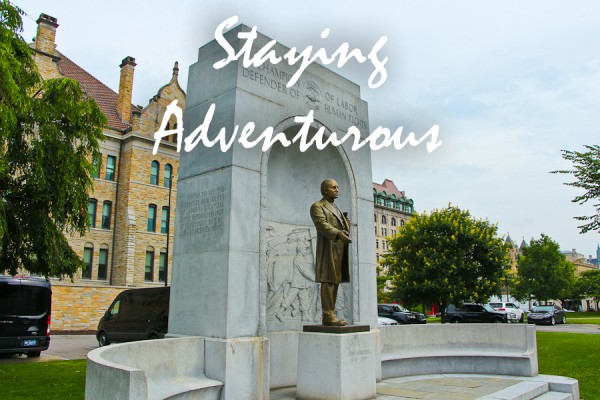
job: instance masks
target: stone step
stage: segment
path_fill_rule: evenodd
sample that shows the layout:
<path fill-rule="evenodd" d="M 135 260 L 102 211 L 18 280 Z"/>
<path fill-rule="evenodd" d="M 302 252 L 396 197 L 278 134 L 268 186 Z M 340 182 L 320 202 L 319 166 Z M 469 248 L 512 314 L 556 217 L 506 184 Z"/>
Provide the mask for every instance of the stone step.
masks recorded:
<path fill-rule="evenodd" d="M 573 400 L 573 396 L 569 393 L 566 393 L 551 391 L 548 392 L 543 394 L 535 398 L 534 400 Z"/>
<path fill-rule="evenodd" d="M 539 396 L 549 392 L 549 385 L 547 382 L 533 381 L 521 381 L 521 382 L 486 396 L 480 397 L 479 400 L 530 400 L 535 399 Z"/>

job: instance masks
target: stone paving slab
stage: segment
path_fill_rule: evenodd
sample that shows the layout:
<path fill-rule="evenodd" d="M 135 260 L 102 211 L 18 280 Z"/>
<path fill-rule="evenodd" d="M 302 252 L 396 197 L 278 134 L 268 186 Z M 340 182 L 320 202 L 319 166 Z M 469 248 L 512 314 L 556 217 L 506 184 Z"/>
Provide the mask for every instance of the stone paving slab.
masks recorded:
<path fill-rule="evenodd" d="M 524 392 L 537 392 L 536 388 L 544 385 L 544 380 L 560 381 L 560 377 L 554 377 L 539 375 L 540 379 L 533 378 L 505 376 L 475 375 L 446 374 L 442 375 L 428 375 L 393 378 L 387 379 L 378 383 L 376 400 L 465 400 L 488 399 L 517 399 Z M 271 400 L 287 400 L 296 399 L 295 386 L 271 391 Z M 572 378 L 562 378 L 566 381 L 572 381 Z"/>
<path fill-rule="evenodd" d="M 500 391 L 518 383 L 520 381 L 503 379 L 477 377 L 479 378 L 465 377 L 455 378 L 440 377 L 436 378 L 417 379 L 401 382 L 390 382 L 387 380 L 377 385 L 377 393 L 383 395 L 390 395 L 394 396 L 398 399 L 443 399 L 452 400 L 457 399 L 472 400 Z"/>

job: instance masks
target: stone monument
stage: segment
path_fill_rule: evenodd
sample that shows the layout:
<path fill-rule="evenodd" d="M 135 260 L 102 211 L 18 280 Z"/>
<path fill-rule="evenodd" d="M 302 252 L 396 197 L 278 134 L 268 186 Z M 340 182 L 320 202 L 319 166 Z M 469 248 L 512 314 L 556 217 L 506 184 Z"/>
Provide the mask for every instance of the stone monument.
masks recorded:
<path fill-rule="evenodd" d="M 303 325 L 321 324 L 321 301 L 315 274 L 316 231 L 307 210 L 319 195 L 319 182 L 326 178 L 334 178 L 340 186 L 339 207 L 350 214 L 352 244 L 349 256 L 350 283 L 342 285 L 337 295 L 336 315 L 350 324 L 377 326 L 371 166 L 370 149 L 366 146 L 357 151 L 351 151 L 351 140 L 341 146 L 317 150 L 314 145 L 303 152 L 297 143 L 287 147 L 278 142 L 264 152 L 260 145 L 246 148 L 236 141 L 225 153 L 217 145 L 210 147 L 199 144 L 190 152 L 181 151 L 169 323 L 169 337 L 200 336 L 205 338 L 205 375 L 224 383 L 224 396 L 228 399 L 250 399 L 267 398 L 269 389 L 297 384 L 298 344 Z M 284 62 L 245 68 L 241 60 L 232 62 L 218 70 L 212 65 L 228 55 L 216 40 L 200 48 L 198 61 L 190 67 L 184 122 L 184 137 L 206 122 L 208 111 L 214 103 L 214 112 L 208 128 L 208 137 L 214 139 L 223 127 L 228 134 L 252 121 L 255 125 L 253 141 L 269 126 L 291 140 L 302 128 L 294 117 L 307 115 L 313 109 L 314 121 L 310 126 L 309 137 L 322 128 L 326 136 L 333 132 L 343 135 L 350 126 L 357 126 L 363 139 L 369 135 L 367 105 L 360 97 L 360 87 L 319 64 L 311 64 L 293 86 L 286 86 L 297 68 Z M 251 31 L 247 26 L 240 25 L 225 33 L 224 37 L 237 53 L 245 42 L 237 33 Z M 374 354 L 376 331 L 369 336 L 373 344 L 369 358 L 373 371 L 380 370 L 378 357 Z M 253 46 L 253 54 L 271 40 L 259 32 Z M 280 55 L 290 50 L 278 43 L 272 48 Z"/>

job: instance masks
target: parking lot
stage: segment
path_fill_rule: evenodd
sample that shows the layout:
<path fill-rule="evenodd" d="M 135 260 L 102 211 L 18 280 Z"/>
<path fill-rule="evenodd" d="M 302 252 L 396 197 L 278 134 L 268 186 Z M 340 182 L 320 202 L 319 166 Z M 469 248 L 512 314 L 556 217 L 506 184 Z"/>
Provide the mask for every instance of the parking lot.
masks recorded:
<path fill-rule="evenodd" d="M 25 356 L 0 354 L 0 364 L 10 363 L 33 362 L 41 362 L 59 360 L 85 359 L 88 352 L 98 347 L 98 344 L 94 335 L 53 335 L 49 349 L 43 352 L 39 358 L 35 358 L 29 359 Z M 591 324 L 568 324 L 555 326 L 545 325 L 537 325 L 535 330 L 543 332 L 563 332 L 593 334 L 600 334 L 600 326 Z"/>
<path fill-rule="evenodd" d="M 59 360 L 63 360 L 84 359 L 89 351 L 98 347 L 97 341 L 94 335 L 52 335 L 49 349 L 43 352 L 39 358 L 28 358 L 25 356 L 0 354 L 0 364 L 10 363 L 31 362 L 41 362 Z"/>

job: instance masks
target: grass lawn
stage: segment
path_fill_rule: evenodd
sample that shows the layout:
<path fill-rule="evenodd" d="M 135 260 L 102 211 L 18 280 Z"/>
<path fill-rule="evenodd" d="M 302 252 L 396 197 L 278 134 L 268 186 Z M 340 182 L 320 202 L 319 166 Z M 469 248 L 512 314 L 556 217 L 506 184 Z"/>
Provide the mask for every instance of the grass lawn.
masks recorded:
<path fill-rule="evenodd" d="M 600 325 L 600 312 L 574 312 L 572 313 L 567 313 L 566 315 L 568 324 L 591 324 Z"/>
<path fill-rule="evenodd" d="M 17 400 L 34 399 L 54 400 L 65 399 L 84 399 L 85 378 L 86 360 L 71 360 L 69 361 L 58 361 L 4 364 L 0 365 L 0 398 L 5 399 Z"/>
<path fill-rule="evenodd" d="M 557 332 L 537 332 L 539 374 L 560 375 L 574 378 L 579 381 L 581 398 L 587 400 L 600 399 L 600 376 L 598 366 L 598 360 L 600 360 L 600 334 L 580 334 Z"/>
<path fill-rule="evenodd" d="M 41 398 L 45 400 L 84 399 L 85 375 L 86 360 L 74 360 L 72 361 L 57 361 L 30 363 L 6 364 L 0 365 L 0 393 L 2 399 L 20 400 Z M 600 335 L 545 332 L 537 332 L 539 370 L 540 374 L 559 375 L 571 377 L 579 380 L 581 396 L 585 400 L 600 399 L 600 374 L 598 374 L 598 361 L 600 357 Z"/>

